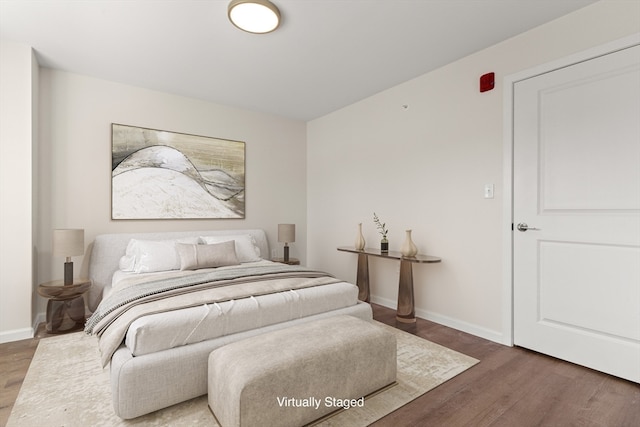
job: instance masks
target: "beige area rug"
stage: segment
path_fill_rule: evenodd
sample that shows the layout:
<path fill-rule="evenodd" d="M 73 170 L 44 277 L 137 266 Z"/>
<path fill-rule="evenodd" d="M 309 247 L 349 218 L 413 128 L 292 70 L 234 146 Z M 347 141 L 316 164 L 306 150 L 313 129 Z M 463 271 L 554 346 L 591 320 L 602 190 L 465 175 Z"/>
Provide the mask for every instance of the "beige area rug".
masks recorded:
<path fill-rule="evenodd" d="M 170 426 L 183 425 L 214 426 L 218 425 L 208 409 L 207 396 L 202 396 L 132 420 L 122 420 L 114 414 L 112 408 L 108 368 L 101 369 L 97 339 L 80 332 L 41 340 L 38 346 L 8 421 L 7 427 L 28 426 L 106 426 L 110 427 L 135 425 L 148 426 Z M 318 424 L 322 426 L 365 426 L 379 419 L 476 364 L 478 360 L 385 325 L 380 325 L 396 333 L 398 346 L 398 370 L 397 383 L 383 391 L 366 398 L 364 407 L 355 407 L 338 413 Z"/>

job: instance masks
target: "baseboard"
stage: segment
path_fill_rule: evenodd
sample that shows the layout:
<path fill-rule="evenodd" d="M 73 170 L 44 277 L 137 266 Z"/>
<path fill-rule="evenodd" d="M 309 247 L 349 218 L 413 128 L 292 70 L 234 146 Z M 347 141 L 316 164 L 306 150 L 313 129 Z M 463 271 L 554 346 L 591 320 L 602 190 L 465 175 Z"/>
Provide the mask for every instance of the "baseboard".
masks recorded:
<path fill-rule="evenodd" d="M 495 331 L 473 324 L 426 310 L 416 308 L 416 316 L 420 318 L 424 319 L 467 333 L 501 344 L 504 344 L 502 333 Z M 396 310 L 397 306 L 397 301 L 371 295 L 371 302 Z"/>
<path fill-rule="evenodd" d="M 46 315 L 44 312 L 38 314 L 34 320 L 31 328 L 23 328 L 4 332 L 0 332 L 0 344 L 5 343 L 27 339 L 34 338 L 37 328 L 39 324 L 46 321 Z"/>
<path fill-rule="evenodd" d="M 30 339 L 34 337 L 34 328 L 22 328 L 8 331 L 0 332 L 0 344 L 16 341 L 27 339 Z"/>

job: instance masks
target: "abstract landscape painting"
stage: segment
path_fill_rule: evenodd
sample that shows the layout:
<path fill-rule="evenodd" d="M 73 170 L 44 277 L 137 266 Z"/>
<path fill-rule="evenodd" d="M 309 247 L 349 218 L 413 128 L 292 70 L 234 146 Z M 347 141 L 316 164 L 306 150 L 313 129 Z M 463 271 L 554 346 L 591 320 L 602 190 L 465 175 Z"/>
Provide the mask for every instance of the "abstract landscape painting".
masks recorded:
<path fill-rule="evenodd" d="M 112 124 L 112 219 L 186 219 L 245 218 L 245 143 L 241 142 L 116 124 Z"/>

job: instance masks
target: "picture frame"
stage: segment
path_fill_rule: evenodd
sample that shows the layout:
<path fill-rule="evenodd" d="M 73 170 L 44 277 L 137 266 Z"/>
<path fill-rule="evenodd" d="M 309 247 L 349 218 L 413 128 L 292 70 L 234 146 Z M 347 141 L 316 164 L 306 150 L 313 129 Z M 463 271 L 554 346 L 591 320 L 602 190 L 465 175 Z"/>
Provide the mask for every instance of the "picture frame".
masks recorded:
<path fill-rule="evenodd" d="M 113 220 L 151 219 L 236 219 L 245 217 L 245 142 L 112 123 L 112 211 L 111 215 Z"/>

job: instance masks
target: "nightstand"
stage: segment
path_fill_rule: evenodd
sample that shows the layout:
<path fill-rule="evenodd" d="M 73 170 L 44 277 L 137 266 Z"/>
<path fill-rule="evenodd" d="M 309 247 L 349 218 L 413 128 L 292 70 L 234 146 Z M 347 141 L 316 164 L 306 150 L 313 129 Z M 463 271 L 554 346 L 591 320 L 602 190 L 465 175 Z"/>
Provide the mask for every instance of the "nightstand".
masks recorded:
<path fill-rule="evenodd" d="M 38 285 L 38 294 L 48 299 L 46 317 L 46 327 L 47 333 L 57 334 L 69 332 L 82 329 L 86 320 L 85 315 L 85 304 L 83 295 L 91 286 L 90 280 L 86 279 L 75 279 L 71 285 L 64 285 L 64 280 L 58 280 L 45 283 Z"/>
<path fill-rule="evenodd" d="M 284 258 L 280 257 L 281 258 L 272 258 L 271 261 L 275 262 L 284 263 L 290 265 L 300 265 L 300 261 L 299 259 L 290 257 L 288 262 L 286 262 L 285 263 Z"/>

